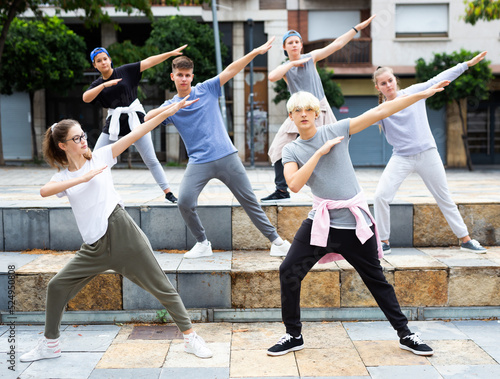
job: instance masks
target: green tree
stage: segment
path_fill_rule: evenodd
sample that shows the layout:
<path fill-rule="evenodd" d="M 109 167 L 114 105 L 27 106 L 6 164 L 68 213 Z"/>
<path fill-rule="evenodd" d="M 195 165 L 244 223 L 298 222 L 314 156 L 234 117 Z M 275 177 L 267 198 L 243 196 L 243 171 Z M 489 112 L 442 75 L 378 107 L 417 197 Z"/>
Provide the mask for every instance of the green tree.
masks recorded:
<path fill-rule="evenodd" d="M 198 83 L 217 75 L 215 55 L 215 46 L 213 30 L 210 25 L 198 23 L 193 18 L 178 16 L 174 16 L 166 18 L 159 19 L 152 24 L 152 31 L 150 36 L 146 42 L 143 52 L 151 55 L 173 50 L 184 44 L 188 44 L 188 47 L 183 51 L 184 55 L 193 60 L 195 64 L 194 84 Z M 154 84 L 165 90 L 175 90 L 174 84 L 170 78 L 170 74 L 171 70 L 169 66 L 171 60 L 167 61 L 144 72 L 144 77 Z M 221 57 L 223 61 L 227 55 L 227 47 L 221 42 Z"/>
<path fill-rule="evenodd" d="M 431 108 L 437 110 L 450 103 L 455 102 L 458 106 L 462 127 L 462 136 L 467 157 L 468 170 L 472 170 L 472 165 L 469 152 L 466 127 L 465 122 L 463 118 L 460 100 L 465 99 L 471 104 L 476 104 L 489 97 L 489 84 L 493 77 L 492 72 L 489 66 L 489 61 L 484 60 L 471 67 L 455 80 L 443 91 L 434 95 L 426 100 L 427 105 Z M 444 53 L 440 54 L 435 54 L 433 59 L 427 64 L 423 58 L 418 58 L 416 66 L 416 79 L 420 82 L 424 82 L 434 77 L 445 70 L 463 62 L 470 60 L 481 52 L 470 52 L 463 49 L 461 51 L 448 54 Z"/>
<path fill-rule="evenodd" d="M 334 75 L 334 71 L 332 70 L 329 71 L 320 67 L 316 67 L 321 80 L 324 89 L 325 95 L 330 106 L 338 108 L 344 104 L 345 100 L 341 90 L 339 86 L 333 80 Z M 286 101 L 290 98 L 290 94 L 288 90 L 286 82 L 282 79 L 275 84 L 274 90 L 276 94 L 273 100 L 274 103 L 277 104 L 282 101 Z"/>
<path fill-rule="evenodd" d="M 465 22 L 474 25 L 479 20 L 484 20 L 488 21 L 495 20 L 500 18 L 500 0 L 479 0 L 467 1 L 467 0 L 463 2 L 466 4 L 465 14 L 464 18 Z"/>
<path fill-rule="evenodd" d="M 10 94 L 14 91 L 29 92 L 31 111 L 33 115 L 33 99 L 35 91 L 46 88 L 56 91 L 62 92 L 66 91 L 75 85 L 77 80 L 81 78 L 84 69 L 87 65 L 87 60 L 85 54 L 85 43 L 82 37 L 77 35 L 63 24 L 62 20 L 55 16 L 44 21 L 34 20 L 30 21 L 14 19 L 9 30 L 5 51 L 4 64 L 0 69 L 0 94 Z M 35 157 L 38 155 L 34 128 L 33 116 L 31 123 L 32 137 Z"/>

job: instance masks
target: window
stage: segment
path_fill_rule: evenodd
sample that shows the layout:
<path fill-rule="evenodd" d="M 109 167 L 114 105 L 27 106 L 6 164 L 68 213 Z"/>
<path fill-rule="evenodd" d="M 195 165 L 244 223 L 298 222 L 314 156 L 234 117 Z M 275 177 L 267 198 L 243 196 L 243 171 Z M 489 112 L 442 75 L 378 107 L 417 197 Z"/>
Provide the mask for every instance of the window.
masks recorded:
<path fill-rule="evenodd" d="M 354 26 L 360 22 L 360 11 L 327 11 L 323 10 L 321 11 L 308 11 L 308 40 L 312 41 L 324 39 L 334 39 L 349 31 Z M 359 38 L 359 32 L 354 38 Z"/>
<path fill-rule="evenodd" d="M 426 37 L 448 37 L 448 25 L 449 13 L 448 4 L 396 4 L 396 16 L 395 29 L 397 38 Z"/>

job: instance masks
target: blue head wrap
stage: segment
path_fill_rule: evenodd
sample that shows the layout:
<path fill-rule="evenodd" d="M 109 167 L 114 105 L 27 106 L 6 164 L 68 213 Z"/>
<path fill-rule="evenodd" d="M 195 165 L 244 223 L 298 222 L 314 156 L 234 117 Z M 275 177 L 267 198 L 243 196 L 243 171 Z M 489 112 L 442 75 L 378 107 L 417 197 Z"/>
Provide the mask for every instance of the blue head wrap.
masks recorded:
<path fill-rule="evenodd" d="M 96 47 L 90 54 L 90 58 L 92 63 L 94 63 L 95 56 L 99 54 L 104 52 L 105 53 L 110 57 L 110 55 L 107 50 L 103 47 Z M 111 67 L 113 67 L 113 64 L 111 64 Z"/>

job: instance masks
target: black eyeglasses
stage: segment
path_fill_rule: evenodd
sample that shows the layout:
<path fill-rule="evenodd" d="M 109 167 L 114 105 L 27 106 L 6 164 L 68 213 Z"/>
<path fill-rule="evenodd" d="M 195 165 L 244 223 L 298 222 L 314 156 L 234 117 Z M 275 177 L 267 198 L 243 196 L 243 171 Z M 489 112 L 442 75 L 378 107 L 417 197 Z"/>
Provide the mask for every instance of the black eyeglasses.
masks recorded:
<path fill-rule="evenodd" d="M 82 135 L 74 137 L 64 141 L 65 142 L 67 142 L 71 140 L 75 143 L 78 144 L 80 144 L 82 139 L 87 140 L 87 134 L 84 132 Z"/>

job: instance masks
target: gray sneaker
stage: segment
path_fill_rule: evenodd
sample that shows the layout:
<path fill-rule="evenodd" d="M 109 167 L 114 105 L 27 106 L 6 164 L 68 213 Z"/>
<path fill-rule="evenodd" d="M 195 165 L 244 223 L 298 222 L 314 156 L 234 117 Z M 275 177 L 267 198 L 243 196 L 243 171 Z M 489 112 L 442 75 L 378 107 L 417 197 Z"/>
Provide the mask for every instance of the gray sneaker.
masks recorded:
<path fill-rule="evenodd" d="M 384 255 L 390 254 L 391 252 L 391 248 L 389 243 L 381 242 L 382 246 L 382 248 Z"/>
<path fill-rule="evenodd" d="M 469 241 L 464 243 L 461 243 L 461 247 L 460 250 L 470 251 L 471 252 L 479 254 L 483 254 L 487 251 L 477 240 L 473 239 Z"/>

